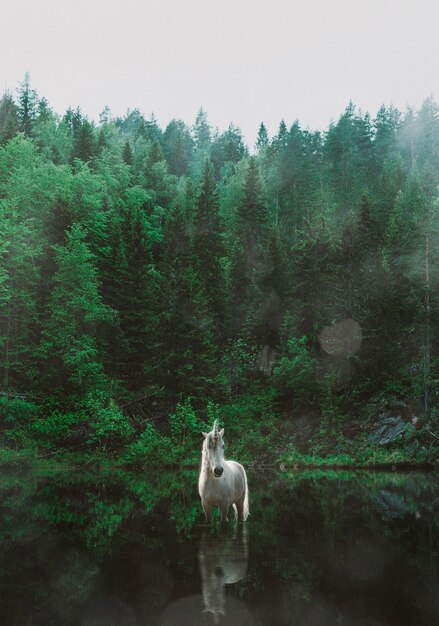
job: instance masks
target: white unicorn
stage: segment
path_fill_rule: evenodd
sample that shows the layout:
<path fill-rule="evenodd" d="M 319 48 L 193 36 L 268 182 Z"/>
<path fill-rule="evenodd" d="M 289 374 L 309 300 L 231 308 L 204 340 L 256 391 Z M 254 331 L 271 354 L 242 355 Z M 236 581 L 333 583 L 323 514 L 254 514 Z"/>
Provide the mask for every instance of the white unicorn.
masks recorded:
<path fill-rule="evenodd" d="M 211 433 L 203 433 L 204 439 L 202 450 L 201 466 L 199 480 L 199 492 L 203 510 L 205 514 L 207 523 L 210 523 L 213 506 L 218 506 L 220 510 L 221 522 L 226 522 L 230 505 L 234 505 L 235 517 L 240 521 L 245 521 L 249 514 L 249 504 L 247 478 L 243 466 L 233 460 L 224 460 L 224 443 L 223 439 L 224 429 L 219 432 L 216 419 Z"/>

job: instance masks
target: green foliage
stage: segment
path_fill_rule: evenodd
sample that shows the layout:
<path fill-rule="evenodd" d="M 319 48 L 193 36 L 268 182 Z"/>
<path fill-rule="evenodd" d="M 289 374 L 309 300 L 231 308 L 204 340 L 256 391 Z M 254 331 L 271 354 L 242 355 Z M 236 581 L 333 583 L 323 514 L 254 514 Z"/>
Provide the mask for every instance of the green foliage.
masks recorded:
<path fill-rule="evenodd" d="M 308 400 L 312 400 L 316 393 L 317 373 L 318 362 L 309 350 L 307 337 L 298 338 L 292 337 L 287 340 L 286 354 L 280 357 L 273 368 L 273 381 L 277 389 L 283 394 L 292 394 L 294 399 L 298 401 Z"/>
<path fill-rule="evenodd" d="M 395 449 L 391 450 L 369 446 L 364 446 L 355 450 L 351 453 L 329 453 L 321 455 L 315 454 L 302 454 L 296 451 L 290 452 L 284 455 L 280 460 L 288 466 L 297 469 L 301 469 L 309 467 L 316 468 L 346 467 L 359 468 L 388 467 L 391 469 L 400 466 L 420 465 L 432 461 L 433 457 L 422 452 L 415 455 L 408 453 L 401 449 Z"/>
<path fill-rule="evenodd" d="M 0 396 L 0 422 L 3 428 L 13 427 L 19 425 L 24 426 L 33 421 L 39 412 L 39 406 L 35 403 L 19 397 Z"/>
<path fill-rule="evenodd" d="M 20 124 L 20 129 L 28 138 L 31 134 L 37 115 L 37 94 L 35 90 L 30 87 L 30 77 L 29 73 L 26 73 L 24 79 L 20 85 L 18 97 L 18 116 Z"/>
<path fill-rule="evenodd" d="M 112 398 L 107 398 L 106 394 L 96 392 L 88 395 L 85 402 L 85 407 L 90 416 L 88 443 L 101 447 L 103 446 L 118 447 L 125 443 L 134 433 L 134 429 L 128 418 L 120 409 Z"/>
<path fill-rule="evenodd" d="M 123 459 L 124 462 L 130 465 L 164 465 L 172 463 L 172 444 L 169 439 L 161 435 L 151 423 L 147 423 L 145 429 L 141 434 L 136 441 L 127 446 Z"/>
<path fill-rule="evenodd" d="M 19 124 L 18 115 L 18 109 L 11 94 L 5 91 L 0 101 L 0 144 L 3 144 L 13 138 L 18 131 Z"/>
<path fill-rule="evenodd" d="M 87 233 L 79 226 L 75 224 L 67 235 L 66 245 L 56 247 L 56 258 L 58 269 L 54 277 L 54 283 L 49 304 L 50 316 L 43 337 L 39 353 L 48 361 L 49 373 L 53 376 L 59 376 L 60 370 L 66 384 L 79 394 L 86 394 L 92 389 L 100 389 L 106 382 L 99 346 L 98 325 L 111 320 L 112 310 L 102 303 L 98 288 L 98 278 L 93 256 L 84 240 Z"/>
<path fill-rule="evenodd" d="M 243 338 L 239 338 L 232 342 L 223 350 L 218 377 L 217 377 L 219 385 L 224 388 L 228 398 L 235 397 L 241 393 L 247 388 L 249 380 L 255 372 L 258 353 L 256 346 L 249 345 L 247 341 Z"/>
<path fill-rule="evenodd" d="M 104 543 L 112 538 L 126 518 L 133 505 L 131 498 L 125 497 L 117 502 L 108 501 L 99 496 L 89 497 L 90 503 L 90 522 L 87 526 L 86 533 L 87 544 L 93 546 Z"/>
<path fill-rule="evenodd" d="M 48 449 L 52 449 L 57 447 L 61 447 L 67 435 L 69 435 L 75 427 L 85 421 L 86 417 L 85 413 L 75 412 L 64 413 L 59 411 L 55 411 L 45 416 L 39 418 L 32 423 L 32 430 L 38 443 Z"/>
<path fill-rule="evenodd" d="M 169 417 L 169 422 L 171 431 L 172 447 L 172 459 L 179 465 L 190 465 L 198 462 L 200 454 L 201 444 L 202 439 L 201 434 L 202 431 L 210 430 L 200 419 L 192 406 L 190 398 L 186 398 L 183 402 L 178 403 L 174 412 Z"/>
<path fill-rule="evenodd" d="M 209 425 L 213 424 L 215 420 L 218 420 L 218 424 L 221 425 L 221 420 L 220 416 L 221 412 L 221 408 L 220 405 L 210 400 L 207 404 L 206 410 L 207 418 L 207 424 Z"/>
<path fill-rule="evenodd" d="M 70 109 L 60 118 L 31 86 L 28 74 L 15 94 L 5 93 L 0 101 L 0 416 L 4 436 L 15 446 L 37 443 L 42 447 L 87 446 L 126 455 L 127 462 L 197 463 L 203 420 L 221 419 L 239 453 L 264 459 L 278 449 L 278 432 L 285 435 L 292 412 L 307 407 L 321 418 L 312 444 L 317 453 L 345 453 L 350 444 L 342 429 L 344 416 L 362 409 L 369 398 L 383 390 L 407 397 L 421 415 L 432 416 L 438 396 L 439 244 L 439 173 L 437 105 L 429 98 L 418 111 L 399 112 L 382 106 L 374 121 L 351 103 L 325 134 L 282 122 L 272 140 L 261 123 L 255 155 L 250 158 L 239 129 L 232 124 L 224 133 L 214 132 L 201 109 L 192 128 L 175 119 L 162 131 L 153 117 L 147 121 L 137 109 L 115 120 L 106 109 L 96 125 L 78 109 Z M 361 328 L 363 339 L 355 354 L 327 354 L 318 341 L 322 330 L 341 320 L 354 320 Z M 20 399 L 35 396 L 44 410 Z M 419 433 L 406 433 L 406 441 L 418 440 Z"/>
<path fill-rule="evenodd" d="M 275 402 L 276 392 L 271 388 L 265 388 L 258 384 L 254 383 L 248 392 L 230 402 L 224 403 L 219 409 L 220 421 L 225 426 L 225 440 L 227 445 L 226 454 L 228 458 L 235 458 L 245 463 L 253 463 L 260 464 L 269 463 L 272 458 L 276 457 L 276 452 L 281 434 L 279 430 L 277 412 Z"/>
<path fill-rule="evenodd" d="M 181 440 L 184 443 L 186 439 L 200 433 L 201 424 L 192 406 L 190 398 L 188 398 L 182 403 L 178 403 L 175 412 L 169 416 L 170 427 L 172 436 L 177 440 Z"/>
<path fill-rule="evenodd" d="M 0 467 L 4 469 L 9 467 L 20 468 L 33 468 L 37 462 L 37 450 L 35 446 L 27 446 L 19 450 L 8 448 L 0 448 Z"/>

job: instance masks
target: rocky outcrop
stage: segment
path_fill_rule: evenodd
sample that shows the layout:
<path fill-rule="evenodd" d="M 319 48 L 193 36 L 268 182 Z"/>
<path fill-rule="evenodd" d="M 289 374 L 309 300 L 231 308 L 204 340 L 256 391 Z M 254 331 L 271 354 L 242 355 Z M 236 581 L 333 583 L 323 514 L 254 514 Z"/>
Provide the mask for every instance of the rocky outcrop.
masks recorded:
<path fill-rule="evenodd" d="M 401 439 L 405 429 L 405 424 L 400 415 L 396 417 L 387 417 L 381 420 L 380 424 L 375 428 L 369 436 L 368 441 L 370 443 L 381 445 L 386 445 L 394 442 L 397 440 Z"/>

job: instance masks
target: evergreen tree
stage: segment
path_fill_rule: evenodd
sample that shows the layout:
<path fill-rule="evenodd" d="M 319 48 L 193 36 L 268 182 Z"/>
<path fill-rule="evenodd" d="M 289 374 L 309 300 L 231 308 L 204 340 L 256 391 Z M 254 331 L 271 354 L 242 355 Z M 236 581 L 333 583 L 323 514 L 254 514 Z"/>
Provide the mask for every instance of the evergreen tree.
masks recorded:
<path fill-rule="evenodd" d="M 215 137 L 211 149 L 211 159 L 215 168 L 215 173 L 218 178 L 222 167 L 227 163 L 231 163 L 236 164 L 242 160 L 247 153 L 246 147 L 244 143 L 240 129 L 231 123 L 226 131 Z"/>
<path fill-rule="evenodd" d="M 350 103 L 336 125 L 331 126 L 327 135 L 325 149 L 328 165 L 327 169 L 330 184 L 334 190 L 342 213 L 352 209 L 357 206 L 364 188 L 367 188 L 367 172 L 375 171 L 373 165 L 372 128 L 368 116 L 362 117 L 358 114 L 354 105 Z"/>
<path fill-rule="evenodd" d="M 248 336 L 253 336 L 257 342 L 263 344 L 272 341 L 271 330 L 267 326 L 265 316 L 265 309 L 270 298 L 269 277 L 274 272 L 274 265 L 269 253 L 270 227 L 267 209 L 263 199 L 262 189 L 256 162 L 254 157 L 250 158 L 244 185 L 242 199 L 237 209 L 236 236 L 231 253 L 232 257 L 232 293 L 231 298 L 232 306 L 230 312 L 231 319 L 230 323 L 235 333 L 243 332 Z"/>
<path fill-rule="evenodd" d="M 207 116 L 205 111 L 201 107 L 197 114 L 193 131 L 194 136 L 195 146 L 197 150 L 205 151 L 210 147 L 211 139 L 211 128 L 207 120 Z"/>
<path fill-rule="evenodd" d="M 387 160 L 396 156 L 397 150 L 397 134 L 400 123 L 401 114 L 393 107 L 387 108 L 383 105 L 379 110 L 373 124 L 374 128 L 374 149 L 378 162 L 383 163 Z"/>
<path fill-rule="evenodd" d="M 100 153 L 105 149 L 109 147 L 109 144 L 104 130 L 101 128 L 99 132 L 97 144 L 97 152 Z"/>
<path fill-rule="evenodd" d="M 27 137 L 31 136 L 34 123 L 37 117 L 37 108 L 38 100 L 36 91 L 30 87 L 30 77 L 29 73 L 26 73 L 24 79 L 20 85 L 18 91 L 18 116 L 20 125 L 20 129 Z"/>
<path fill-rule="evenodd" d="M 382 241 L 382 234 L 378 220 L 376 216 L 372 202 L 368 193 L 364 192 L 360 200 L 359 213 L 359 245 L 364 252 L 366 254 L 375 252 Z"/>
<path fill-rule="evenodd" d="M 159 336 L 162 359 L 160 371 L 156 374 L 174 398 L 187 395 L 200 399 L 204 397 L 214 376 L 215 368 L 215 350 L 211 314 L 208 301 L 203 288 L 203 283 L 192 261 L 191 246 L 191 239 L 186 227 L 186 211 L 183 203 L 177 203 L 167 217 L 164 230 L 162 266 L 162 297 L 163 307 L 160 316 Z"/>
<path fill-rule="evenodd" d="M 153 113 L 148 121 L 136 111 L 136 120 L 134 123 L 124 124 L 122 128 L 124 131 L 133 136 L 135 141 L 141 138 L 151 142 L 157 141 L 161 146 L 162 138 L 162 132 Z"/>
<path fill-rule="evenodd" d="M 285 121 L 282 119 L 279 125 L 277 136 L 273 137 L 272 143 L 272 147 L 277 155 L 283 151 L 286 147 L 288 139 L 288 130 Z"/>
<path fill-rule="evenodd" d="M 123 118 L 116 118 L 116 125 L 122 132 L 132 136 L 138 136 L 142 133 L 145 126 L 145 120 L 143 116 L 137 108 L 132 111 L 128 110 L 126 114 Z"/>
<path fill-rule="evenodd" d="M 46 98 L 42 97 L 44 98 L 39 99 L 37 103 L 36 112 L 36 124 L 43 124 L 53 119 L 54 115 L 52 111 Z"/>
<path fill-rule="evenodd" d="M 72 160 L 78 159 L 84 162 L 90 162 L 96 154 L 96 143 L 93 125 L 86 119 L 82 119 L 80 126 L 74 133 L 74 143 L 72 156 Z"/>
<path fill-rule="evenodd" d="M 18 109 L 14 102 L 12 95 L 9 92 L 5 92 L 0 101 L 0 145 L 5 143 L 17 134 L 19 130 L 19 124 Z"/>
<path fill-rule="evenodd" d="M 27 391 L 35 375 L 35 337 L 38 319 L 37 304 L 37 291 L 40 279 L 40 269 L 36 263 L 41 255 L 41 245 L 30 219 L 20 218 L 19 212 L 13 203 L 3 202 L 0 206 L 0 328 L 0 384 L 3 390 Z"/>
<path fill-rule="evenodd" d="M 123 159 L 125 163 L 129 166 L 132 166 L 134 162 L 133 158 L 133 154 L 130 142 L 126 141 L 123 151 Z"/>
<path fill-rule="evenodd" d="M 257 239 L 268 222 L 268 212 L 262 200 L 262 189 L 256 161 L 252 156 L 249 161 L 246 178 L 244 186 L 244 198 L 242 203 L 238 210 L 239 229 L 242 236 L 250 242 Z"/>
<path fill-rule="evenodd" d="M 103 388 L 107 381 L 103 367 L 103 356 L 100 343 L 101 325 L 111 320 L 112 311 L 102 303 L 99 291 L 99 281 L 94 257 L 85 241 L 86 233 L 77 223 L 66 234 L 66 243 L 56 247 L 57 270 L 53 279 L 53 287 L 48 307 L 49 317 L 46 327 L 42 334 L 40 353 L 46 362 L 45 379 L 47 384 L 79 397 L 84 397 L 88 392 Z"/>
<path fill-rule="evenodd" d="M 260 152 L 268 146 L 269 142 L 268 134 L 265 126 L 263 122 L 261 122 L 258 132 L 257 140 L 256 141 L 255 148 L 257 152 Z"/>
<path fill-rule="evenodd" d="M 197 114 L 194 126 L 193 127 L 192 132 L 194 140 L 194 146 L 193 157 L 190 166 L 191 175 L 196 178 L 201 177 L 204 167 L 205 159 L 210 158 L 212 142 L 211 126 L 209 125 L 205 111 L 201 108 Z"/>
<path fill-rule="evenodd" d="M 127 208 L 125 212 L 120 235 L 115 281 L 118 290 L 114 295 L 114 306 L 118 308 L 120 330 L 122 334 L 119 353 L 116 355 L 118 376 L 125 379 L 131 388 L 144 386 L 146 381 L 145 372 L 146 365 L 152 358 L 151 344 L 155 339 L 151 318 L 154 314 L 154 292 L 156 276 L 153 270 L 151 252 L 151 229 L 138 202 L 142 196 L 140 189 L 135 195 L 134 189 L 129 192 Z"/>
<path fill-rule="evenodd" d="M 168 164 L 170 173 L 179 176 L 186 174 L 188 169 L 189 163 L 192 157 L 193 144 L 193 140 L 187 127 L 181 120 L 172 120 L 168 125 L 163 135 L 163 151 Z"/>
<path fill-rule="evenodd" d="M 225 284 L 222 263 L 225 253 L 223 242 L 222 230 L 219 213 L 219 202 L 214 174 L 213 164 L 206 158 L 198 197 L 195 209 L 193 236 L 191 244 L 193 252 L 194 268 L 198 275 L 206 301 L 207 307 L 214 322 L 214 331 L 219 341 L 224 321 L 224 300 Z"/>
<path fill-rule="evenodd" d="M 44 161 L 38 154 L 34 142 L 18 135 L 0 149 L 0 241 L 2 276 L 0 311 L 0 365 L 4 384 L 16 390 L 28 390 L 36 378 L 35 348 L 40 330 L 40 303 L 45 277 L 43 273 L 47 268 L 45 256 L 48 247 L 49 217 L 55 203 L 68 194 L 68 173 Z"/>

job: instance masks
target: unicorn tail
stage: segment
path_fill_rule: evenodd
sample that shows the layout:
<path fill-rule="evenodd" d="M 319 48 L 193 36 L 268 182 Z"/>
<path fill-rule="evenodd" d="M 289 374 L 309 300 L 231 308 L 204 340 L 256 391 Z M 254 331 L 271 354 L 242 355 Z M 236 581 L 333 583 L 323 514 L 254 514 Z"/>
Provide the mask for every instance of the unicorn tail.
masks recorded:
<path fill-rule="evenodd" d="M 245 472 L 244 470 L 245 492 L 243 506 L 243 518 L 244 522 L 248 518 L 249 514 L 249 493 L 248 488 L 247 477 Z M 238 520 L 238 512 L 237 508 L 235 504 L 232 504 L 234 512 L 235 520 Z"/>
<path fill-rule="evenodd" d="M 248 517 L 249 515 L 249 492 L 248 488 L 247 477 L 245 473 L 245 494 L 243 506 L 243 517 L 245 521 Z"/>

